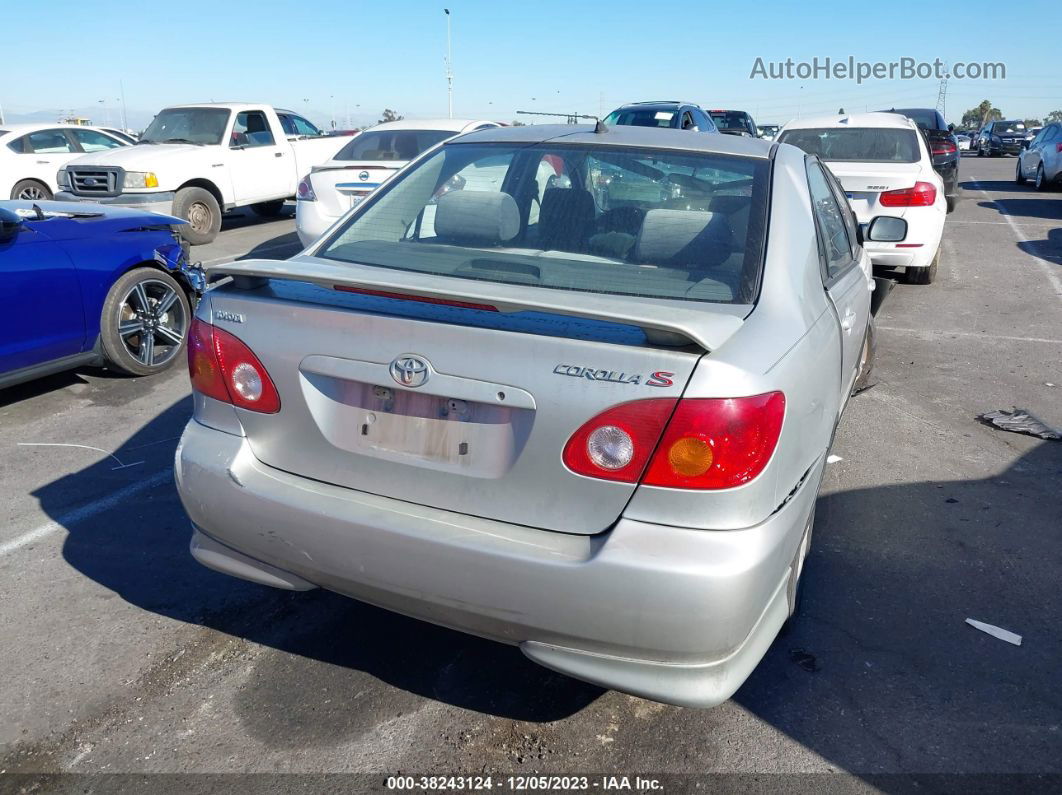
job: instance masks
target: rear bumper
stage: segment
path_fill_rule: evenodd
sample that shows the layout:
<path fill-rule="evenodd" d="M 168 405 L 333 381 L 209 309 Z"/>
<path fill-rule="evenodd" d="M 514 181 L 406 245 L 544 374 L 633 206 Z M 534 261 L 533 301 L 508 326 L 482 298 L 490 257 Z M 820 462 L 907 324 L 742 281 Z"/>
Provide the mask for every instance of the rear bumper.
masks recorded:
<path fill-rule="evenodd" d="M 319 201 L 296 201 L 296 229 L 300 242 L 305 247 L 317 240 L 330 226 L 342 216 L 330 216 L 322 212 Z"/>
<path fill-rule="evenodd" d="M 692 530 L 621 519 L 609 532 L 596 536 L 571 535 L 490 521 L 319 483 L 276 470 L 256 461 L 245 439 L 211 429 L 191 421 L 177 450 L 176 474 L 179 493 L 194 526 L 192 553 L 206 566 L 247 579 L 297 589 L 319 586 L 401 613 L 521 647 L 526 656 L 555 670 L 605 686 L 670 703 L 707 708 L 726 700 L 746 679 L 768 648 L 788 614 L 787 591 L 790 569 L 814 503 L 822 467 L 821 460 L 790 501 L 762 524 L 744 530 L 718 531 Z"/>
<path fill-rule="evenodd" d="M 56 201 L 83 202 L 134 208 L 140 210 L 168 215 L 172 215 L 172 204 L 175 193 L 171 191 L 146 194 L 123 194 L 113 197 L 82 197 L 67 191 L 59 191 L 54 197 Z"/>

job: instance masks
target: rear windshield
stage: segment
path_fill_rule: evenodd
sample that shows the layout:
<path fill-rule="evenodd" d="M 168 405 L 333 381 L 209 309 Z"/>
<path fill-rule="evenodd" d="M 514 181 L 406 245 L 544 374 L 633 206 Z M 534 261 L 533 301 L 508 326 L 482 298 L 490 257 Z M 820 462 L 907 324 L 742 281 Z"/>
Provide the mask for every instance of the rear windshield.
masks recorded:
<path fill-rule="evenodd" d="M 655 127 L 668 128 L 672 126 L 672 120 L 677 114 L 677 110 L 659 109 L 619 109 L 611 113 L 604 121 L 605 126 L 613 126 L 617 125 L 628 126 Z"/>
<path fill-rule="evenodd" d="M 437 130 L 393 130 L 389 131 L 368 131 L 356 136 L 341 149 L 334 159 L 348 161 L 406 161 L 414 159 L 431 147 L 457 134 L 455 131 Z"/>
<path fill-rule="evenodd" d="M 927 109 L 899 109 L 901 110 L 883 111 L 896 113 L 905 116 L 915 122 L 918 127 L 928 130 L 933 130 L 946 129 L 946 126 L 940 124 L 936 111 Z"/>
<path fill-rule="evenodd" d="M 406 271 L 570 291 L 727 303 L 752 303 L 757 292 L 762 266 L 767 206 L 768 161 L 757 158 L 603 146 L 478 144 L 452 143 L 440 149 L 368 200 L 316 253 L 324 258 Z"/>
<path fill-rule="evenodd" d="M 886 162 L 913 163 L 921 160 L 916 133 L 910 129 L 878 128 L 823 128 L 819 129 L 792 129 L 782 133 L 778 142 L 794 145 L 827 161 Z"/>

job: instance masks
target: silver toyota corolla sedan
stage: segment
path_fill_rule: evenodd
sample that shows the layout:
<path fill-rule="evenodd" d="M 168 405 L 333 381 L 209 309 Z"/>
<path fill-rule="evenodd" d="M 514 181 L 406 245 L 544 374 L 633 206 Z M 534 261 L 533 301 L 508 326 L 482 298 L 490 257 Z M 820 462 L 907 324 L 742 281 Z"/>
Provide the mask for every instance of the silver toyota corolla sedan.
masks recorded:
<path fill-rule="evenodd" d="M 813 157 L 792 146 L 671 129 L 535 126 L 469 133 L 424 154 L 295 259 L 253 260 L 216 266 L 190 333 L 189 354 L 195 409 L 176 454 L 176 482 L 193 527 L 191 553 L 207 567 L 288 590 L 326 588 L 391 610 L 518 646 L 532 660 L 571 676 L 659 701 L 703 707 L 722 703 L 743 683 L 793 612 L 825 461 L 840 414 L 871 360 L 870 267 L 862 237 L 894 233 L 888 217 L 860 230 L 834 177 Z"/>

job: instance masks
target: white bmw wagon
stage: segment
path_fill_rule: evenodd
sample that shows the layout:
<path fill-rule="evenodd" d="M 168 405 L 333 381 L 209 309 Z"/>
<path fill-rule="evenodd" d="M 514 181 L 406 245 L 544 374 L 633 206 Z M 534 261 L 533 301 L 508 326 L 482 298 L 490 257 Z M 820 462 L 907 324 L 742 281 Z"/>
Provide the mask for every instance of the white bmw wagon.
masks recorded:
<path fill-rule="evenodd" d="M 176 454 L 176 483 L 192 524 L 191 552 L 206 567 L 288 590 L 325 588 L 410 616 L 519 646 L 530 659 L 574 677 L 660 701 L 706 708 L 728 699 L 752 671 L 794 610 L 826 457 L 848 396 L 869 371 L 872 350 L 870 262 L 842 188 L 817 159 L 794 147 L 729 136 L 692 136 L 680 130 L 539 125 L 474 132 L 430 150 L 360 204 L 309 250 L 288 261 L 245 261 L 216 266 L 190 332 L 189 359 L 195 409 Z"/>

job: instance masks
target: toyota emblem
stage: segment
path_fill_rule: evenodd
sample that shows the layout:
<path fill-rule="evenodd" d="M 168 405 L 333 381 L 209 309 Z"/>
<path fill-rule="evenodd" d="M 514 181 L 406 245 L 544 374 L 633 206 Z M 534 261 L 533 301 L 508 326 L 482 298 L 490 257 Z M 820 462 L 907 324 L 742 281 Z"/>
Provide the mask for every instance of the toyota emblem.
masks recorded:
<path fill-rule="evenodd" d="M 368 171 L 361 171 L 358 176 L 361 181 L 366 181 L 369 179 L 370 175 Z"/>
<path fill-rule="evenodd" d="M 393 360 L 390 365 L 389 371 L 395 382 L 402 386 L 413 388 L 421 386 L 428 380 L 430 373 L 430 366 L 426 360 L 414 355 L 403 355 Z"/>

